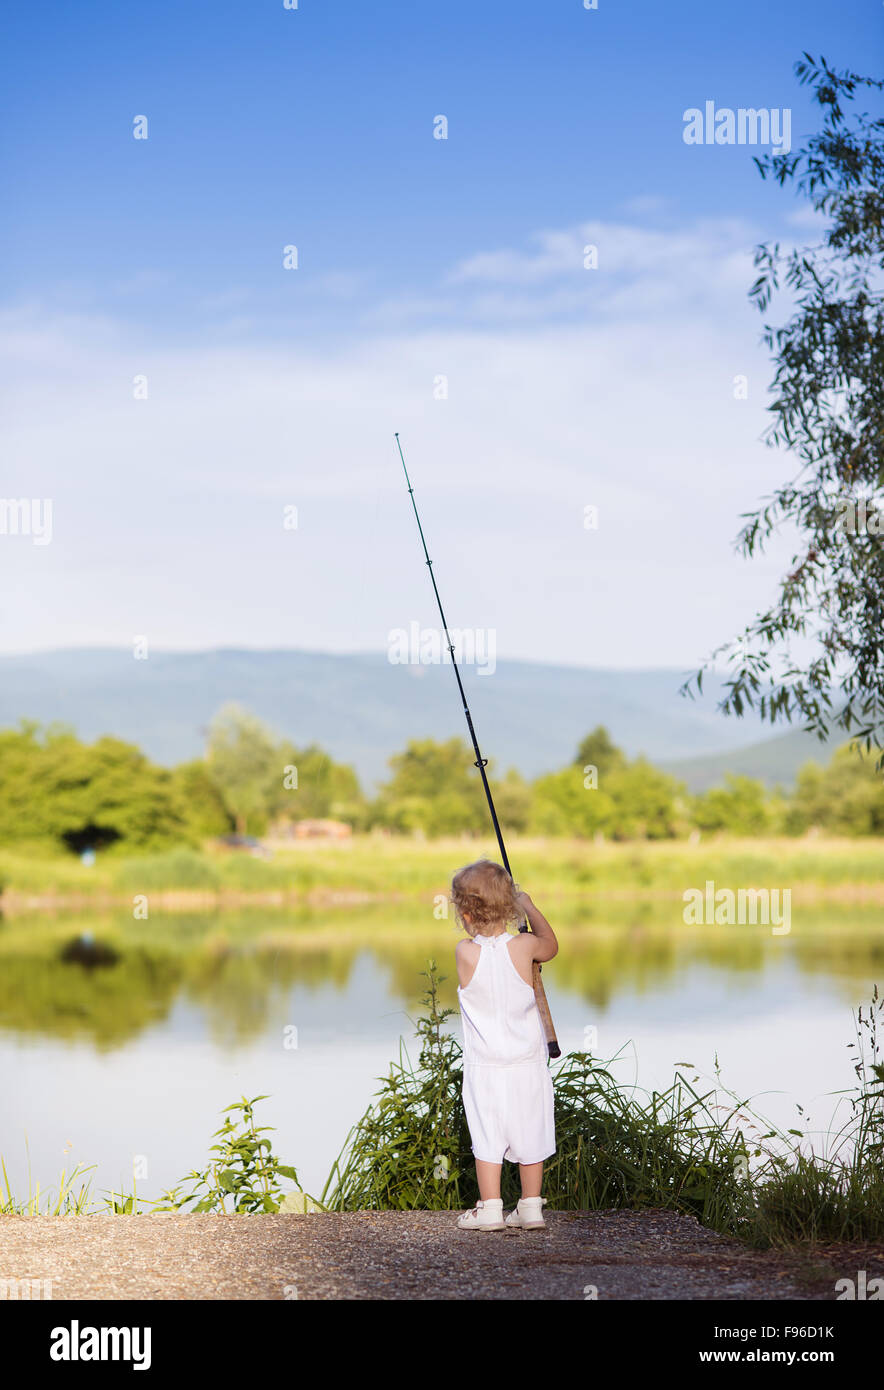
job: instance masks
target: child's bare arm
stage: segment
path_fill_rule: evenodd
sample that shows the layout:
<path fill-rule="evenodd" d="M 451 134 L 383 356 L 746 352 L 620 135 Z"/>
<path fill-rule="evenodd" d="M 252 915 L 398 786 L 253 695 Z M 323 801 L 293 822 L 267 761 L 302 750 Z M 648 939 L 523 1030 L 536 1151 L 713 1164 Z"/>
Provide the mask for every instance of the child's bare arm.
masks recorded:
<path fill-rule="evenodd" d="M 459 986 L 465 988 L 475 971 L 478 961 L 478 957 L 480 949 L 474 941 L 463 940 L 456 943 L 455 954 Z"/>
<path fill-rule="evenodd" d="M 527 919 L 531 930 L 527 935 L 532 944 L 532 959 L 542 962 L 552 959 L 558 953 L 558 941 L 550 924 L 525 892 L 520 892 L 518 896 L 519 904 Z"/>

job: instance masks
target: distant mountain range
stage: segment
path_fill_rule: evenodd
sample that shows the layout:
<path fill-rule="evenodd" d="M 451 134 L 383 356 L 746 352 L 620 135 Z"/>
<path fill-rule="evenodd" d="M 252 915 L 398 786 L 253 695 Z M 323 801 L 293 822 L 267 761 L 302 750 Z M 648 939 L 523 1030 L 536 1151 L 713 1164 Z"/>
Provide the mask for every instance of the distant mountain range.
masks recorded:
<path fill-rule="evenodd" d="M 824 742 L 799 730 L 792 731 L 729 752 L 672 761 L 664 760 L 659 764 L 682 780 L 690 791 L 697 793 L 721 784 L 727 774 L 742 775 L 763 781 L 768 787 L 782 786 L 785 790 L 792 785 L 799 769 L 810 760 L 825 765 L 844 738 L 841 732 Z"/>
<path fill-rule="evenodd" d="M 85 741 L 109 732 L 136 744 L 155 760 L 167 765 L 201 754 L 209 721 L 223 703 L 237 701 L 298 745 L 317 742 L 338 760 L 353 763 L 367 789 L 387 775 L 387 759 L 411 738 L 467 736 L 453 672 L 441 666 L 394 665 L 382 654 L 335 655 L 298 651 L 217 650 L 184 653 L 156 652 L 139 661 L 127 650 L 73 649 L 0 658 L 0 727 L 10 727 L 23 718 L 69 723 Z M 816 740 L 794 731 L 759 743 L 757 722 L 722 718 L 716 707 L 721 685 L 709 678 L 702 700 L 685 699 L 677 693 L 686 673 L 673 670 L 619 671 L 500 661 L 493 674 L 482 675 L 474 665 L 461 668 L 482 750 L 500 772 L 513 765 L 528 777 L 562 766 L 572 758 L 582 736 L 598 724 L 606 725 L 615 741 L 631 755 L 643 753 L 699 789 L 721 780 L 726 771 L 745 771 L 768 782 L 790 783 L 798 766 L 809 759 L 827 760 Z"/>

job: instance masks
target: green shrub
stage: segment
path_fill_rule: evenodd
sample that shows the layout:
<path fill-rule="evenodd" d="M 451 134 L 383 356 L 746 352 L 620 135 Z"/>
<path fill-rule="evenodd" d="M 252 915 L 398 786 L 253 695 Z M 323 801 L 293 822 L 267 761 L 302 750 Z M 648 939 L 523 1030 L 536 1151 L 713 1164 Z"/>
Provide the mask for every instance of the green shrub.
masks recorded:
<path fill-rule="evenodd" d="M 125 891 L 145 893 L 177 889 L 200 889 L 217 890 L 220 885 L 220 878 L 213 863 L 197 851 L 185 848 L 177 848 L 160 854 L 146 855 L 119 860 L 113 867 L 113 886 Z"/>

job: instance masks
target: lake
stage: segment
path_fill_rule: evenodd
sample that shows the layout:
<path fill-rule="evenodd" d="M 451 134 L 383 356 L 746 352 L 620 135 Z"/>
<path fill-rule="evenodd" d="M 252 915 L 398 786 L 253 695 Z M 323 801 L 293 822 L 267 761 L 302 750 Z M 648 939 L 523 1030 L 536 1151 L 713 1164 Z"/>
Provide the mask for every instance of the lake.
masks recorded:
<path fill-rule="evenodd" d="M 317 1196 L 349 1129 L 364 1110 L 417 1015 L 427 960 L 435 957 L 444 972 L 443 1003 L 456 1005 L 453 951 L 458 932 L 428 906 L 401 903 L 308 911 L 256 910 L 156 915 L 146 922 L 120 914 L 23 915 L 0 923 L 0 1149 L 18 1197 L 28 1190 L 27 1141 L 33 1180 L 53 1188 L 63 1168 L 94 1164 L 93 1194 L 132 1186 L 133 1159 L 140 1156 L 139 1195 L 155 1197 L 204 1162 L 224 1105 L 243 1096 L 270 1095 L 257 1109 L 280 1157 L 297 1168 L 302 1187 Z M 561 952 L 543 973 L 563 1052 L 587 1049 L 602 1060 L 620 1054 L 614 1073 L 625 1084 L 666 1088 L 677 1063 L 713 1083 L 716 1055 L 723 1084 L 784 1128 L 797 1123 L 796 1102 L 806 1107 L 813 1130 L 826 1131 L 838 1104 L 833 1093 L 852 1088 L 853 1013 L 883 974 L 879 906 L 794 905 L 791 933 L 778 937 L 762 926 L 684 926 L 680 900 L 622 901 L 604 907 L 572 898 L 544 906 L 559 934 Z"/>

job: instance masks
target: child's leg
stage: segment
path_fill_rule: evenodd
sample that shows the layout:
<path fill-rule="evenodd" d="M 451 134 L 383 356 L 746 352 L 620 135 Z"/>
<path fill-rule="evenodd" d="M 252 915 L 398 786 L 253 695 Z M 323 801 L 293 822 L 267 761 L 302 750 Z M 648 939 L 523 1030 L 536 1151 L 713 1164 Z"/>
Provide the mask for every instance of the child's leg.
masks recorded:
<path fill-rule="evenodd" d="M 500 1186 L 502 1165 L 476 1159 L 476 1170 L 480 1197 L 481 1201 L 499 1199 L 501 1195 L 501 1190 Z"/>
<path fill-rule="evenodd" d="M 527 1165 L 519 1165 L 520 1172 L 521 1194 L 523 1198 L 537 1197 L 541 1195 L 543 1168 L 543 1161 Z"/>

